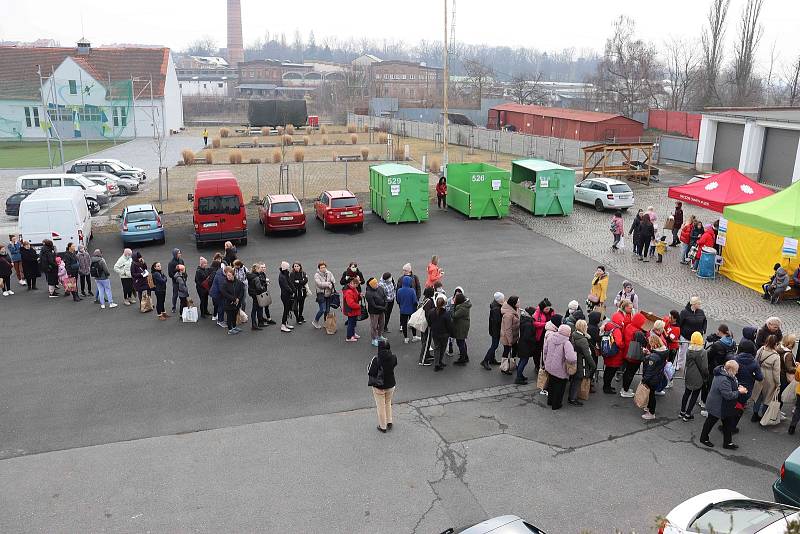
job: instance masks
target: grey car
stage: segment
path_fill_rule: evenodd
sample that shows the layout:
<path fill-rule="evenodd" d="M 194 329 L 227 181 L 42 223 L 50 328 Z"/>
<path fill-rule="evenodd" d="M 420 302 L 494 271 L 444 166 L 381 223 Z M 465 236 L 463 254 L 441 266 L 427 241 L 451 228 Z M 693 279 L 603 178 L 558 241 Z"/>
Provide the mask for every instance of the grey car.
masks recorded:
<path fill-rule="evenodd" d="M 457 529 L 451 528 L 444 531 L 440 534 L 546 534 L 542 530 L 528 523 L 519 517 L 514 515 L 504 515 L 489 519 L 475 525 Z"/>

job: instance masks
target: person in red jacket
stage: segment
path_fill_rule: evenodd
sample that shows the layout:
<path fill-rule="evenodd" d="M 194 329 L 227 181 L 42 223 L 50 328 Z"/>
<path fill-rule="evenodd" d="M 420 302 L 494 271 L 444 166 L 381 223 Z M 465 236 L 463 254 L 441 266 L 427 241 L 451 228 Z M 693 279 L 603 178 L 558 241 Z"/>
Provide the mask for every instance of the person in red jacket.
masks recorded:
<path fill-rule="evenodd" d="M 361 314 L 360 295 L 358 289 L 358 279 L 352 278 L 342 293 L 344 302 L 343 305 L 343 312 L 347 318 L 346 323 L 347 328 L 346 333 L 346 341 L 351 342 L 356 342 L 360 337 L 355 331 L 358 320 Z"/>
<path fill-rule="evenodd" d="M 604 326 L 604 331 L 609 333 L 613 338 L 618 350 L 616 354 L 609 356 L 604 356 L 603 387 L 603 392 L 607 394 L 615 394 L 616 392 L 611 386 L 611 382 L 618 370 L 623 365 L 627 350 L 627 346 L 623 335 L 625 327 L 631 322 L 632 303 L 624 298 L 620 303 L 618 311 L 613 314 L 611 318 Z"/>
<path fill-rule="evenodd" d="M 681 258 L 680 262 L 684 264 L 688 263 L 687 257 L 691 242 L 691 233 L 697 218 L 693 214 L 681 229 L 679 238 L 681 245 Z"/>
<path fill-rule="evenodd" d="M 697 270 L 703 247 L 707 247 L 714 248 L 716 240 L 716 236 L 712 225 L 707 225 L 703 234 L 697 241 L 697 249 L 694 260 L 692 270 L 696 271 Z"/>
<path fill-rule="evenodd" d="M 623 373 L 622 388 L 620 396 L 628 398 L 632 398 L 635 394 L 631 389 L 631 385 L 634 377 L 641 365 L 642 361 L 639 357 L 647 353 L 647 341 L 643 327 L 647 319 L 642 313 L 636 313 L 625 327 L 623 331 L 623 341 L 625 349 L 625 369 Z M 641 345 L 643 353 L 637 356 L 632 354 L 630 350 L 630 345 L 634 340 L 638 341 Z"/>
<path fill-rule="evenodd" d="M 446 198 L 447 194 L 447 185 L 445 176 L 441 176 L 436 186 L 437 204 L 439 209 L 447 210 Z"/>

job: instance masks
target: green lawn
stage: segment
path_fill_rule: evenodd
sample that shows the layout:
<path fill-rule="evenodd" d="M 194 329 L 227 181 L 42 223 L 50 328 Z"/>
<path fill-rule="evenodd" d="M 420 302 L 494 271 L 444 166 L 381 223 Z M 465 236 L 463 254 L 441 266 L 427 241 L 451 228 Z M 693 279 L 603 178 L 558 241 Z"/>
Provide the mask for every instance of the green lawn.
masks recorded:
<path fill-rule="evenodd" d="M 2 141 L 0 145 L 0 168 L 17 168 L 48 167 L 48 150 L 46 141 L 25 141 L 21 142 L 9 141 Z M 113 141 L 88 141 L 89 149 L 87 153 L 85 141 L 67 141 L 63 142 L 64 157 L 66 161 L 77 159 L 110 147 L 114 145 Z M 60 152 L 58 142 L 50 142 L 53 156 L 53 165 L 61 165 Z"/>

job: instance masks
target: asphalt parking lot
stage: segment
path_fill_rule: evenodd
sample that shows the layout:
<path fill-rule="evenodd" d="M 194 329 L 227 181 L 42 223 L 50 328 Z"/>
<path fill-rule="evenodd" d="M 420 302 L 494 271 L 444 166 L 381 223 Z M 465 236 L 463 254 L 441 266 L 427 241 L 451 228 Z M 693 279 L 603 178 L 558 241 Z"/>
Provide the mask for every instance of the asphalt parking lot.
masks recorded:
<path fill-rule="evenodd" d="M 233 336 L 209 322 L 157 321 L 130 306 L 101 311 L 88 300 L 78 303 L 21 290 L 3 301 L 3 372 L 0 376 L 0 477 L 7 476 L 0 499 L 9 504 L 1 530 L 17 531 L 22 524 L 53 531 L 92 530 L 142 531 L 295 530 L 438 532 L 462 519 L 511 512 L 534 518 L 550 532 L 649 527 L 656 511 L 664 512 L 691 494 L 723 484 L 757 497 L 768 497 L 775 470 L 794 445 L 787 435 L 765 432 L 732 456 L 694 446 L 699 430 L 674 419 L 682 386 L 663 400 L 664 418 L 646 426 L 623 398 L 595 396 L 583 413 L 540 411 L 544 401 L 524 390 L 500 390 L 497 397 L 471 398 L 467 392 L 511 383 L 511 377 L 483 371 L 477 364 L 486 349 L 488 305 L 495 290 L 519 295 L 522 305 L 534 305 L 546 295 L 560 312 L 571 299 L 584 300 L 597 262 L 508 220 L 468 221 L 456 213 L 433 211 L 426 224 L 388 225 L 370 215 L 363 231 L 324 231 L 316 221 L 309 221 L 308 234 L 264 237 L 251 217 L 249 244 L 238 252 L 246 265 L 265 260 L 275 284 L 280 260 L 301 261 L 310 275 L 323 258 L 337 277 L 350 260 L 357 260 L 364 275 L 397 274 L 409 260 L 422 279 L 429 256 L 439 254 L 448 293 L 460 284 L 473 302 L 469 366 L 437 372 L 416 365 L 418 345 L 402 345 L 395 315 L 389 337 L 399 358 L 396 403 L 414 401 L 398 409 L 398 429 L 389 440 L 377 441 L 372 400 L 364 375 L 371 348 L 366 341 L 345 344 L 343 330 L 330 337 L 306 324 L 285 335 L 275 328 Z M 170 230 L 166 245 L 141 247 L 145 260 L 168 262 L 172 247 L 182 248 L 191 275 L 200 253 L 210 259 L 215 249 L 196 250 L 187 227 Z M 659 314 L 683 305 L 639 288 L 641 307 Z M 123 248 L 116 234 L 98 235 L 91 248 L 100 247 L 112 264 Z M 572 511 L 576 518 L 568 530 L 556 527 Z M 146 509 L 146 523 L 131 522 L 140 509 Z M 421 399 L 444 397 L 450 400 L 414 405 Z M 68 510 L 83 506 L 87 512 L 70 517 Z M 658 501 L 641 502 L 650 490 Z M 610 288 L 622 282 L 612 271 Z M 115 297 L 121 298 L 121 287 L 114 281 Z M 297 501 L 302 518 L 291 512 Z"/>

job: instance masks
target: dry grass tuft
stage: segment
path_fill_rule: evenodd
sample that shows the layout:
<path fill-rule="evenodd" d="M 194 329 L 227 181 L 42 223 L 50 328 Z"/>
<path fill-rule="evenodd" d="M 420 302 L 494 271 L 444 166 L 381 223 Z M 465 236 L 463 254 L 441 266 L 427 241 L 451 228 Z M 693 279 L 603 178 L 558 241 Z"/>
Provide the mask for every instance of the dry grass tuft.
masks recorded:
<path fill-rule="evenodd" d="M 221 144 L 221 139 L 218 137 L 214 137 L 212 140 L 212 148 L 220 148 Z"/>
<path fill-rule="evenodd" d="M 212 151 L 210 150 L 205 150 L 203 154 L 206 162 L 206 164 L 213 164 L 214 156 Z"/>
<path fill-rule="evenodd" d="M 363 125 L 363 131 L 364 133 L 368 133 L 369 131 L 369 126 L 370 125 L 367 124 Z"/>
<path fill-rule="evenodd" d="M 360 150 L 362 158 L 363 161 L 367 161 L 369 157 L 369 148 L 365 146 L 362 146 Z"/>
<path fill-rule="evenodd" d="M 350 124 L 348 124 L 347 127 L 347 133 L 354 133 L 358 130 L 357 129 L 356 125 Z"/>
<path fill-rule="evenodd" d="M 293 153 L 293 158 L 295 162 L 300 162 L 304 161 L 305 155 L 305 149 L 301 148 L 294 148 Z"/>
<path fill-rule="evenodd" d="M 230 135 L 230 129 L 223 127 L 224 128 L 220 128 L 219 133 L 220 137 L 224 138 L 228 138 Z"/>
<path fill-rule="evenodd" d="M 232 150 L 229 154 L 229 162 L 232 164 L 241 164 L 243 159 L 242 152 L 239 150 Z"/>
<path fill-rule="evenodd" d="M 324 145 L 328 145 L 329 143 L 328 137 L 327 136 L 323 136 L 322 139 L 322 144 Z"/>
<path fill-rule="evenodd" d="M 428 166 L 428 171 L 432 173 L 438 174 L 441 170 L 441 161 L 438 156 L 432 156 L 427 160 Z"/>
<path fill-rule="evenodd" d="M 308 135 L 304 135 L 302 139 L 305 146 L 309 146 L 311 144 L 310 142 L 310 138 Z"/>
<path fill-rule="evenodd" d="M 251 140 L 252 144 L 257 147 L 259 143 L 259 138 L 255 136 L 251 138 Z"/>
<path fill-rule="evenodd" d="M 261 163 L 261 159 L 259 158 L 250 158 L 249 161 L 250 164 L 259 164 Z"/>
<path fill-rule="evenodd" d="M 293 145 L 293 138 L 292 136 L 287 134 L 282 137 L 282 142 L 284 146 L 289 146 Z"/>
<path fill-rule="evenodd" d="M 195 155 L 193 151 L 189 149 L 186 149 L 182 150 L 181 155 L 184 165 L 191 165 L 194 161 Z"/>
<path fill-rule="evenodd" d="M 292 135 L 294 135 L 295 131 L 293 124 L 290 124 L 286 126 L 286 130 L 287 134 Z"/>
<path fill-rule="evenodd" d="M 283 126 L 277 126 L 276 129 L 277 133 L 282 136 L 283 135 L 285 130 Z"/>
<path fill-rule="evenodd" d="M 379 132 L 378 137 L 378 143 L 381 144 L 386 144 L 388 140 L 388 134 L 384 132 Z"/>
<path fill-rule="evenodd" d="M 272 154 L 272 163 L 281 163 L 282 159 L 282 154 L 280 149 L 275 149 Z"/>
<path fill-rule="evenodd" d="M 358 142 L 358 136 L 356 133 L 352 133 L 350 136 L 350 140 L 352 145 L 356 145 Z"/>
<path fill-rule="evenodd" d="M 328 133 L 328 130 L 327 125 L 322 125 L 320 128 L 320 133 L 323 134 L 323 135 Z"/>
<path fill-rule="evenodd" d="M 262 137 L 268 137 L 270 134 L 270 128 L 265 126 L 263 127 L 261 127 L 261 133 Z"/>

